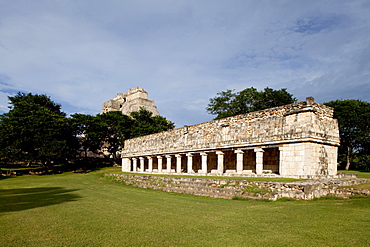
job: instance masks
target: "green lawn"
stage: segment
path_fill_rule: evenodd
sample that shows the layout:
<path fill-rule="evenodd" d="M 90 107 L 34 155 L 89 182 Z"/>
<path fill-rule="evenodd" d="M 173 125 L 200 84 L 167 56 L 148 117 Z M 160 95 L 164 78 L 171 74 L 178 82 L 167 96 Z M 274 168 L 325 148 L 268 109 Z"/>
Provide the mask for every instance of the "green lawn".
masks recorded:
<path fill-rule="evenodd" d="M 369 234 L 370 218 L 370 198 L 359 198 L 347 200 L 288 201 L 268 202 L 246 201 L 214 199 L 135 188 L 102 178 L 103 173 L 117 172 L 116 167 L 95 172 L 84 174 L 67 173 L 58 175 L 32 176 L 0 179 L 0 246 L 208 246 L 370 246 Z"/>

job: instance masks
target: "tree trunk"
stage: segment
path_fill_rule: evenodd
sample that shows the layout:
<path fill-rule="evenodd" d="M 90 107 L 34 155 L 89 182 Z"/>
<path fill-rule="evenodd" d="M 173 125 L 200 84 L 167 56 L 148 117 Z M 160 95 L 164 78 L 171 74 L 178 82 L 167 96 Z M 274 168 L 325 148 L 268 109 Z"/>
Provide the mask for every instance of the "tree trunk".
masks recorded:
<path fill-rule="evenodd" d="M 345 170 L 349 170 L 350 164 L 350 159 L 351 149 L 349 145 L 347 148 L 347 161 L 346 165 Z"/>

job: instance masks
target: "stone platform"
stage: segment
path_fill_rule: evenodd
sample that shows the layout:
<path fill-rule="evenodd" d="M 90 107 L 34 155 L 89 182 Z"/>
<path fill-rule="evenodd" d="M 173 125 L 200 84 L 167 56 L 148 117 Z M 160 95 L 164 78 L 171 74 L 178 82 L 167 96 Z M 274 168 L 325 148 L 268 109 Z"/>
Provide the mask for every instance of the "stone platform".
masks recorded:
<path fill-rule="evenodd" d="M 275 201 L 280 198 L 291 198 L 299 200 L 309 200 L 326 196 L 334 196 L 343 198 L 347 198 L 356 195 L 370 196 L 370 191 L 366 190 L 355 190 L 347 188 L 343 188 L 343 186 L 350 186 L 365 183 L 370 183 L 370 179 L 348 178 L 334 179 L 307 180 L 291 182 L 269 182 L 223 179 L 186 177 L 153 176 L 149 175 L 119 174 L 106 174 L 106 176 L 112 177 L 116 180 L 132 186 L 176 193 L 190 194 L 200 196 L 205 196 L 213 198 L 231 199 L 240 198 L 256 200 L 263 200 L 265 199 Z"/>

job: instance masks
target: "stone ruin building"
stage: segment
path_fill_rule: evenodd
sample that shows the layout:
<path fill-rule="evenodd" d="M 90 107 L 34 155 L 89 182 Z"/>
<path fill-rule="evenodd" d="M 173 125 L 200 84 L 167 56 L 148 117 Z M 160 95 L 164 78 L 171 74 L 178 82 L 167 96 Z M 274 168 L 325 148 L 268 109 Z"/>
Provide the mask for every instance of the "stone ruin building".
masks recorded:
<path fill-rule="evenodd" d="M 284 177 L 298 177 L 302 178 L 325 177 L 335 177 L 337 173 L 337 151 L 340 141 L 337 119 L 333 119 L 333 108 L 316 103 L 312 97 L 308 97 L 305 101 L 212 121 L 127 140 L 122 153 L 122 171 L 129 172 L 180 174 L 258 176 L 277 174 Z"/>
<path fill-rule="evenodd" d="M 126 115 L 130 115 L 130 113 L 135 111 L 139 111 L 141 107 L 153 113 L 153 117 L 154 116 L 160 115 L 155 105 L 153 100 L 148 100 L 148 94 L 143 88 L 139 87 L 134 88 L 130 89 L 125 93 L 120 93 L 116 95 L 113 99 L 103 103 L 102 108 L 102 114 L 111 111 L 120 111 Z"/>

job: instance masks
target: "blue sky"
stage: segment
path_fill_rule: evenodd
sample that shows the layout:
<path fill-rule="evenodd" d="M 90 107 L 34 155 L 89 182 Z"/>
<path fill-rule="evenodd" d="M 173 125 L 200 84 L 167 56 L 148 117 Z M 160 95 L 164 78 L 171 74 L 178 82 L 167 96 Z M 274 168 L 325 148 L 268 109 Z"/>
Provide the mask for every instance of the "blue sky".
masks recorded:
<path fill-rule="evenodd" d="M 338 99 L 360 99 L 370 102 L 370 0 L 329 0 L 325 1 L 287 0 L 260 1 L 238 0 L 137 0 L 133 1 L 117 0 L 0 0 L 0 113 L 7 112 L 7 97 L 19 91 L 49 95 L 53 101 L 61 104 L 63 111 L 69 114 L 77 113 L 94 114 L 100 113 L 102 103 L 136 86 L 143 87 L 155 103 L 160 113 L 180 127 L 212 120 L 214 116 L 207 114 L 205 109 L 211 98 L 216 96 L 217 92 L 233 89 L 237 91 L 253 86 L 260 90 L 266 87 L 277 89 L 285 88 L 300 101 L 311 95 L 320 103 Z"/>

